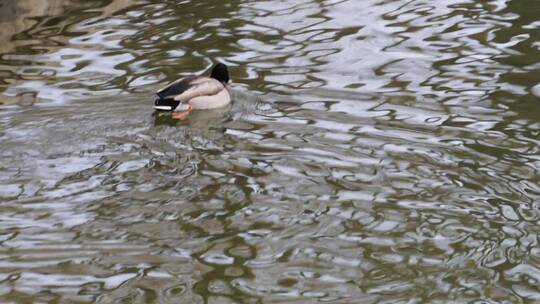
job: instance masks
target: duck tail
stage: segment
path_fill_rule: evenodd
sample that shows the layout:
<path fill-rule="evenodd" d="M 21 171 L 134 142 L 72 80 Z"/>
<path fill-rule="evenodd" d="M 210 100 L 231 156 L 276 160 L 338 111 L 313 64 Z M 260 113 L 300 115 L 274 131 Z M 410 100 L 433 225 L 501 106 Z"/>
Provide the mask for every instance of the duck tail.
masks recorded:
<path fill-rule="evenodd" d="M 172 111 L 176 109 L 180 103 L 180 101 L 170 98 L 157 98 L 154 103 L 154 109 L 160 111 Z"/>

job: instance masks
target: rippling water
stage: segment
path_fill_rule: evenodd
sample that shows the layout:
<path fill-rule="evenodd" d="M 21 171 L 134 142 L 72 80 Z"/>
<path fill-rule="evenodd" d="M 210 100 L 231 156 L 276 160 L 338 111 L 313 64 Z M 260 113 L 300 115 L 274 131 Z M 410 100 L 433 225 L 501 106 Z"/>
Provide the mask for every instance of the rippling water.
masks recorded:
<path fill-rule="evenodd" d="M 540 300 L 540 176 L 539 137 L 540 63 L 540 4 L 537 0 L 443 1 L 352 0 L 270 1 L 7 0 L 0 2 L 0 190 L 0 303 L 532 303 Z M 186 122 L 151 112 L 153 90 L 188 73 L 204 73 L 218 60 L 229 64 L 233 80 L 234 104 L 222 110 L 193 113 Z"/>

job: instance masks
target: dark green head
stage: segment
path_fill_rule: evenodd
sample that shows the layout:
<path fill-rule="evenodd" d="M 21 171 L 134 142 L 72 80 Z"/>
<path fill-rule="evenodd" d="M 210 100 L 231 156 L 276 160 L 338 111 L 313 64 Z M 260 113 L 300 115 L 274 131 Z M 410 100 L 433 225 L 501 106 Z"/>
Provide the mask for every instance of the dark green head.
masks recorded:
<path fill-rule="evenodd" d="M 222 63 L 217 63 L 213 68 L 211 73 L 211 77 L 225 84 L 229 83 L 229 77 L 228 70 L 226 65 Z"/>

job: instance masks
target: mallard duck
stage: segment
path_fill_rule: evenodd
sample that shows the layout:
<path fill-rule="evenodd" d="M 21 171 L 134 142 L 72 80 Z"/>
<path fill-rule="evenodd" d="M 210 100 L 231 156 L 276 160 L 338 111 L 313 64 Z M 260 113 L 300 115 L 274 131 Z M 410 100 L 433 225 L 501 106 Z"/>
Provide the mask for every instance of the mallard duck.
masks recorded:
<path fill-rule="evenodd" d="M 158 97 L 155 101 L 154 109 L 161 111 L 172 111 L 172 117 L 176 119 L 184 119 L 192 110 L 213 109 L 223 107 L 230 103 L 231 100 L 227 85 L 229 81 L 229 76 L 227 66 L 222 63 L 218 63 L 213 68 L 210 77 L 194 76 L 189 76 L 174 82 L 156 92 Z"/>

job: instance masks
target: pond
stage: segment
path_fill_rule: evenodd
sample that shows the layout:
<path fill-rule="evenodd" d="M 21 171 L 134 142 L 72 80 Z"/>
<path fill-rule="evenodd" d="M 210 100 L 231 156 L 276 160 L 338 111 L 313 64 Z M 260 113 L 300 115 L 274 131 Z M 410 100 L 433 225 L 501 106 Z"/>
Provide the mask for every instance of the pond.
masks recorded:
<path fill-rule="evenodd" d="M 0 303 L 531 303 L 540 300 L 540 140 L 540 18 L 540 2 L 533 0 L 452 0 L 430 1 L 367 0 L 169 1 L 133 0 L 8 0 L 0 3 L 0 204 Z M 219 110 L 197 111 L 182 121 L 152 111 L 155 89 L 189 74 L 206 75 L 215 62 L 227 63 L 232 79 L 233 105 Z"/>

